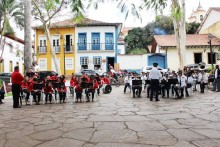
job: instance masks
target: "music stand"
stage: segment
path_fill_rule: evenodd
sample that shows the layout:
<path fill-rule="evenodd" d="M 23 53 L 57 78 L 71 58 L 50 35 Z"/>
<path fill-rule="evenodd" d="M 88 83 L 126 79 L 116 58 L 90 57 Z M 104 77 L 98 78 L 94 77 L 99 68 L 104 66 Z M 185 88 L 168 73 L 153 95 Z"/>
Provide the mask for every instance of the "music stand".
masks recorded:
<path fill-rule="evenodd" d="M 35 72 L 28 72 L 27 71 L 26 76 L 30 77 L 29 78 L 34 76 L 35 74 Z"/>
<path fill-rule="evenodd" d="M 47 83 L 57 83 L 57 80 L 47 80 Z"/>
<path fill-rule="evenodd" d="M 151 84 L 151 80 L 145 80 L 145 85 L 149 84 L 150 85 Z"/>
<path fill-rule="evenodd" d="M 45 84 L 34 84 L 33 87 L 34 90 L 42 90 L 43 87 L 45 87 Z"/>
<path fill-rule="evenodd" d="M 82 82 L 81 85 L 82 88 L 85 89 L 89 88 L 94 85 L 92 84 L 94 83 L 88 83 Z"/>
<path fill-rule="evenodd" d="M 178 79 L 168 79 L 168 83 L 172 85 L 173 83 L 174 85 L 178 83 Z"/>
<path fill-rule="evenodd" d="M 53 88 L 60 88 L 61 87 L 61 83 L 57 82 L 53 83 L 52 82 Z"/>
<path fill-rule="evenodd" d="M 82 83 L 86 83 L 87 82 L 87 78 L 81 78 L 82 82 Z"/>
<path fill-rule="evenodd" d="M 142 80 L 132 80 L 132 86 L 141 86 L 142 84 Z"/>

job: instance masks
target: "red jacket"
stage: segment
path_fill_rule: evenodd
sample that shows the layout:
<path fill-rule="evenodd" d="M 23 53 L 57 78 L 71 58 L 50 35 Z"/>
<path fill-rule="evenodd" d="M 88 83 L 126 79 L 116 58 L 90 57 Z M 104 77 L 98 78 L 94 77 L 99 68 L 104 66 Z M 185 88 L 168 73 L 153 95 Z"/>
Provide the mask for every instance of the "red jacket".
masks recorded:
<path fill-rule="evenodd" d="M 23 89 L 28 89 L 28 83 L 26 82 L 22 82 L 22 86 L 21 84 L 22 88 Z"/>
<path fill-rule="evenodd" d="M 66 86 L 62 87 L 64 88 L 59 88 L 61 87 L 57 88 L 58 92 L 66 92 Z"/>
<path fill-rule="evenodd" d="M 110 84 L 110 80 L 108 78 L 104 78 L 104 83 L 106 84 Z"/>
<path fill-rule="evenodd" d="M 75 90 L 77 92 L 82 92 L 83 90 L 84 89 L 80 86 L 76 85 Z"/>
<path fill-rule="evenodd" d="M 94 85 L 88 89 L 93 89 L 93 90 L 98 88 L 99 86 L 98 82 L 96 82 L 92 84 Z"/>
<path fill-rule="evenodd" d="M 15 70 L 12 74 L 11 76 L 12 84 L 17 84 L 22 85 L 22 81 L 24 80 L 24 77 L 20 74 L 18 70 Z"/>
<path fill-rule="evenodd" d="M 70 82 L 70 86 L 75 87 L 77 84 L 77 80 L 75 79 L 71 79 Z"/>
<path fill-rule="evenodd" d="M 44 88 L 44 93 L 52 93 L 53 91 L 52 86 L 48 86 Z"/>
<path fill-rule="evenodd" d="M 50 79 L 53 80 L 57 80 L 57 77 L 54 75 L 53 77 L 52 75 Z"/>
<path fill-rule="evenodd" d="M 32 84 L 31 82 L 28 88 L 29 93 L 30 92 L 34 92 L 34 84 L 36 84 L 32 82 Z"/>

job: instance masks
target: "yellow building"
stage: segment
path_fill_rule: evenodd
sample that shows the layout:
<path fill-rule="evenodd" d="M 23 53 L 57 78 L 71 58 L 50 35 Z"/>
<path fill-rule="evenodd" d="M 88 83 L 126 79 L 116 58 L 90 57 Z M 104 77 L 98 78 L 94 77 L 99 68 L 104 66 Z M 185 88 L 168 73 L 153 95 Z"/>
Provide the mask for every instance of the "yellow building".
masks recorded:
<path fill-rule="evenodd" d="M 75 33 L 75 25 L 72 21 L 74 20 L 70 19 L 68 20 L 67 20 L 56 23 L 51 24 L 50 34 L 51 40 L 51 46 L 49 45 L 49 41 L 46 36 L 46 34 L 44 31 L 43 27 L 41 26 L 34 27 L 35 31 L 35 37 L 36 59 L 38 63 L 39 69 L 37 70 L 41 71 L 44 71 L 49 70 L 56 71 L 53 61 L 51 52 L 53 48 L 55 51 L 57 60 L 61 70 L 61 74 L 70 75 L 75 72 L 75 43 L 74 39 Z"/>

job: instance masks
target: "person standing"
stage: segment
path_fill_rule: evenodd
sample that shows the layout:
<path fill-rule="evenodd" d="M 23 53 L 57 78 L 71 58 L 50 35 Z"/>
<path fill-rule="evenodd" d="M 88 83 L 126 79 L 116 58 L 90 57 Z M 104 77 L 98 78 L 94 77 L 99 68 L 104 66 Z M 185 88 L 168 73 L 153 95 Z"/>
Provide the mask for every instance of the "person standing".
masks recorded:
<path fill-rule="evenodd" d="M 153 66 L 150 72 L 149 77 L 151 80 L 151 90 L 150 101 L 154 100 L 153 99 L 153 95 L 155 92 L 156 96 L 155 98 L 157 102 L 158 101 L 159 101 L 158 97 L 159 83 L 159 79 L 163 77 L 162 76 L 160 72 L 157 68 L 158 64 L 157 63 L 153 63 Z"/>
<path fill-rule="evenodd" d="M 21 106 L 19 106 L 19 98 L 21 90 L 22 80 L 23 82 L 24 78 L 20 73 L 19 70 L 19 66 L 15 66 L 14 69 L 14 71 L 11 76 L 12 83 L 12 87 L 13 103 L 13 108 L 21 108 Z"/>
<path fill-rule="evenodd" d="M 219 78 L 220 73 L 219 69 L 219 65 L 216 65 L 215 67 L 214 74 L 214 78 L 213 87 L 212 91 L 216 91 L 216 87 L 218 92 L 220 91 L 220 76 Z"/>

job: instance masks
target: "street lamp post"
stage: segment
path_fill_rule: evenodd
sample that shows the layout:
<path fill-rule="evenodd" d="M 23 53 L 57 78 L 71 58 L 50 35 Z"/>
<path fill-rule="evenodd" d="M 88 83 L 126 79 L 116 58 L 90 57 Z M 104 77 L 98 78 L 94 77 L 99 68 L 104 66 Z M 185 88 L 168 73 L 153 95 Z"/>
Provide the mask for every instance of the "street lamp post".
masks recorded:
<path fill-rule="evenodd" d="M 212 71 L 214 69 L 213 60 L 213 56 L 212 43 L 211 41 L 213 37 L 210 33 L 208 36 L 209 42 L 208 42 L 210 49 L 210 55 L 211 53 L 210 57 L 211 59 Z"/>

